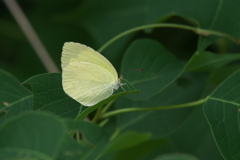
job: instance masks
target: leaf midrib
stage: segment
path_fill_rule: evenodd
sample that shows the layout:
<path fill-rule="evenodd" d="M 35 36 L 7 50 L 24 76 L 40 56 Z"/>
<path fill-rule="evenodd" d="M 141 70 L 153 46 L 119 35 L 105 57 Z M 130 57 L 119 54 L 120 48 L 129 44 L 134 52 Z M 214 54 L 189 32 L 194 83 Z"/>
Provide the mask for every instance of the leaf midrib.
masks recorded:
<path fill-rule="evenodd" d="M 240 103 L 238 103 L 231 101 L 227 100 L 214 97 L 209 97 L 208 99 L 217 101 L 230 104 L 238 106 L 240 106 Z"/>

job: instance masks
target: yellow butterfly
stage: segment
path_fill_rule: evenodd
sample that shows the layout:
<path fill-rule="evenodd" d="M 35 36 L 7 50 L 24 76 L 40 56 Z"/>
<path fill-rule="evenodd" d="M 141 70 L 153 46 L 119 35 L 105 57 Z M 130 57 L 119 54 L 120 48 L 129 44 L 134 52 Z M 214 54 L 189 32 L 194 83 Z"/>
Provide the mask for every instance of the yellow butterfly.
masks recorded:
<path fill-rule="evenodd" d="M 121 84 L 116 71 L 112 64 L 102 55 L 91 48 L 79 43 L 70 42 L 66 42 L 63 47 L 61 62 L 62 62 L 62 81 L 64 92 L 80 103 L 85 106 L 92 106 L 105 99 L 112 95 L 114 91 L 118 89 Z"/>

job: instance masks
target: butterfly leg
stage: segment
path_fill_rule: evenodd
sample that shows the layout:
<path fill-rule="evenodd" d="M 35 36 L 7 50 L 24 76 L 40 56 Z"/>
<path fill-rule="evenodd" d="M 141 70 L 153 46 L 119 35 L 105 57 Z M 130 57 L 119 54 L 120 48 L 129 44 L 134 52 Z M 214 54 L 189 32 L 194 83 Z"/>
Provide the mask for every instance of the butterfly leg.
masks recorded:
<path fill-rule="evenodd" d="M 129 88 L 127 84 L 128 83 L 120 83 L 120 87 L 125 91 L 126 91 L 128 90 L 124 90 L 126 89 L 122 86 L 127 85 L 128 89 Z"/>

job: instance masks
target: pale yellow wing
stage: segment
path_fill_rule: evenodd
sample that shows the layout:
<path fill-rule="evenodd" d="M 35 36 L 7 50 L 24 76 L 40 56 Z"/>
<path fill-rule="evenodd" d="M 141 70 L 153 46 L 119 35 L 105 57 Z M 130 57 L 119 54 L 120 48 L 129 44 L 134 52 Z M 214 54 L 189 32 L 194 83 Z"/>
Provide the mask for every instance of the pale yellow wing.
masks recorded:
<path fill-rule="evenodd" d="M 117 89 L 119 84 L 118 83 L 117 77 L 108 71 L 108 70 L 101 66 L 97 64 L 87 62 L 83 62 L 81 61 L 79 62 L 72 62 L 64 68 L 62 78 L 64 91 L 71 97 L 76 100 L 80 103 L 85 106 L 91 106 L 97 103 L 113 94 L 113 88 Z"/>
<path fill-rule="evenodd" d="M 77 62 L 86 62 L 101 66 L 102 67 L 109 71 L 116 79 L 117 81 L 118 76 L 116 71 L 115 69 L 109 61 L 103 56 L 102 55 L 91 48 L 82 44 L 73 42 L 66 42 L 63 47 L 62 58 L 61 57 L 62 65 L 62 69 L 64 70 L 70 63 Z"/>

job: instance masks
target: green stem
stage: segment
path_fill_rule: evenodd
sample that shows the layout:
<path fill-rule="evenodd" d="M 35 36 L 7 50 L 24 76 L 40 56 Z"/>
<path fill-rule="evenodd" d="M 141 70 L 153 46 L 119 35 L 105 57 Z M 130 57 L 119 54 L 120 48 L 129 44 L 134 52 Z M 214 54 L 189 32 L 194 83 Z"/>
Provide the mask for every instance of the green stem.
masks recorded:
<path fill-rule="evenodd" d="M 214 35 L 224 37 L 230 39 L 230 40 L 235 42 L 239 44 L 240 43 L 239 39 L 235 37 L 228 34 L 227 34 L 220 32 L 208 30 L 203 29 L 195 27 L 193 27 L 185 25 L 175 24 L 166 23 L 162 23 L 160 24 L 155 24 L 145 25 L 133 28 L 119 34 L 111 39 L 102 46 L 98 51 L 99 52 L 101 52 L 111 44 L 122 37 L 123 37 L 131 33 L 145 29 L 150 28 L 159 28 L 163 27 L 172 28 L 176 28 L 188 30 L 195 32 L 197 34 L 205 36 Z"/>
<path fill-rule="evenodd" d="M 107 124 L 108 121 L 109 123 L 109 119 L 105 119 L 99 123 L 98 125 L 101 129 L 105 124 Z"/>
<path fill-rule="evenodd" d="M 103 114 L 110 108 L 114 101 L 111 101 L 108 103 L 107 104 L 102 110 L 101 114 Z"/>
<path fill-rule="evenodd" d="M 80 140 L 80 132 L 78 131 L 76 131 L 75 135 L 76 133 L 76 140 L 79 144 Z"/>
<path fill-rule="evenodd" d="M 99 107 L 97 110 L 96 115 L 95 113 L 94 117 L 92 121 L 96 123 L 101 117 L 101 115 L 103 115 L 111 106 L 114 101 L 109 101 L 111 102 L 107 103 L 108 104 L 104 107 Z"/>
<path fill-rule="evenodd" d="M 92 122 L 96 123 L 98 121 L 99 117 L 100 113 L 101 115 L 102 106 L 100 106 L 97 110 L 97 111 L 94 116 L 92 120 Z"/>
<path fill-rule="evenodd" d="M 181 108 L 190 107 L 205 103 L 208 99 L 208 97 L 205 98 L 197 101 L 196 101 L 183 104 L 167 106 L 160 107 L 156 107 L 142 108 L 128 108 L 120 109 L 106 113 L 103 116 L 102 114 L 102 118 L 106 118 L 112 116 L 122 113 L 137 111 L 144 111 L 161 110 L 176 109 Z"/>

